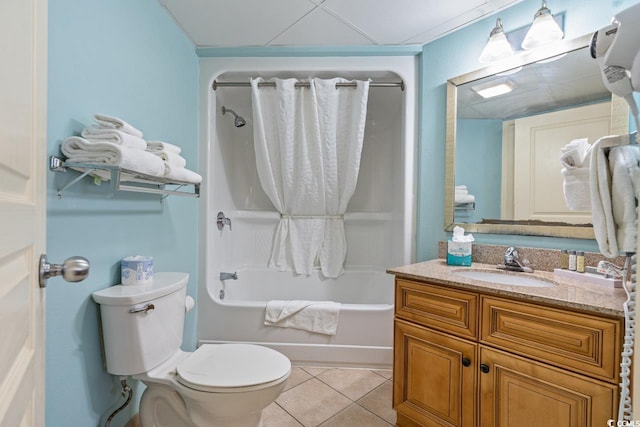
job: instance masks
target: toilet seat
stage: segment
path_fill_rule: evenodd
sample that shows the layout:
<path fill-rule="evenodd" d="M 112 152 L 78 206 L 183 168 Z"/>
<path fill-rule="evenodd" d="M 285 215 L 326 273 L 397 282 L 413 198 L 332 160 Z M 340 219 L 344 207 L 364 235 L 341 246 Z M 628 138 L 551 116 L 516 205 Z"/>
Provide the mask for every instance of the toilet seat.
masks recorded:
<path fill-rule="evenodd" d="M 202 391 L 223 393 L 244 392 L 264 388 L 283 381 L 288 377 L 291 367 L 289 359 L 281 353 L 266 347 L 252 344 L 204 344 L 188 357 L 177 365 L 177 381 L 187 387 Z"/>

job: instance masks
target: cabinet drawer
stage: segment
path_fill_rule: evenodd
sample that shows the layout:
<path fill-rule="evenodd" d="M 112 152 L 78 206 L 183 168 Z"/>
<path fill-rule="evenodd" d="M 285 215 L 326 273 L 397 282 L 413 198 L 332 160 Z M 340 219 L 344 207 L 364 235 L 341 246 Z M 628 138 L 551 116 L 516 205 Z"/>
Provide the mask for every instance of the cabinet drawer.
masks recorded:
<path fill-rule="evenodd" d="M 396 279 L 395 308 L 397 317 L 412 321 L 424 326 L 469 338 L 477 338 L 477 320 L 478 294 L 418 282 Z"/>
<path fill-rule="evenodd" d="M 622 321 L 598 317 L 586 314 L 519 302 L 503 300 L 493 297 L 483 296 L 481 300 L 482 314 L 480 337 L 481 342 L 488 344 L 581 373 L 613 382 L 617 380 L 621 347 Z"/>

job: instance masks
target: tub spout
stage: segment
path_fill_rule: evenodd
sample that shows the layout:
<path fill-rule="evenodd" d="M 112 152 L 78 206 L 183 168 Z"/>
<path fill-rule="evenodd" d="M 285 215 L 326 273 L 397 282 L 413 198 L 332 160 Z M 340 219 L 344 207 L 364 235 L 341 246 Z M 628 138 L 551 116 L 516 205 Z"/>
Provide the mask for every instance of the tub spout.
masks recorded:
<path fill-rule="evenodd" d="M 236 272 L 232 273 L 225 272 L 221 272 L 219 277 L 221 281 L 232 279 L 233 280 L 237 280 L 238 278 L 238 277 Z"/>

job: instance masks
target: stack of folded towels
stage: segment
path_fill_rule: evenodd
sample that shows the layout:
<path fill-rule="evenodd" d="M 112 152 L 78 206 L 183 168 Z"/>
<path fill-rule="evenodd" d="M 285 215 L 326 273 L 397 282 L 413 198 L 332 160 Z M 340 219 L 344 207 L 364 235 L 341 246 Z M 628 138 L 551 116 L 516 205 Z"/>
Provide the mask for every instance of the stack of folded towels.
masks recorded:
<path fill-rule="evenodd" d="M 456 205 L 470 204 L 475 202 L 475 196 L 469 193 L 466 185 L 456 185 L 455 188 L 455 196 L 454 201 Z"/>
<path fill-rule="evenodd" d="M 201 183 L 202 179 L 200 175 L 186 168 L 186 160 L 180 155 L 181 149 L 174 145 L 160 141 L 144 141 L 142 132 L 123 120 L 116 117 L 96 113 L 93 117 L 95 125 L 86 128 L 82 131 L 81 136 L 72 136 L 63 141 L 61 145 L 61 151 L 70 162 L 118 166 L 123 169 L 147 175 L 183 182 L 195 184 Z M 102 178 L 108 180 L 111 175 L 107 172 L 95 172 Z"/>
<path fill-rule="evenodd" d="M 572 211 L 591 211 L 590 174 L 589 169 L 591 153 L 591 145 L 586 137 L 573 140 L 562 148 L 560 160 L 563 167 L 561 171 L 563 178 L 563 193 L 567 207 Z"/>

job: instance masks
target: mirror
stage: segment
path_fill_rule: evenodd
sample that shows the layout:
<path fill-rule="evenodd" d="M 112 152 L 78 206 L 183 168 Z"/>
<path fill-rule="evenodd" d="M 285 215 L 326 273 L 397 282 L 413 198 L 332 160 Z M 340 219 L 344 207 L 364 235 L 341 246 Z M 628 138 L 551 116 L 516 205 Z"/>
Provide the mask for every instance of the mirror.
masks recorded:
<path fill-rule="evenodd" d="M 550 47 L 526 51 L 487 67 L 449 80 L 447 86 L 445 209 L 445 230 L 450 231 L 458 224 L 468 232 L 580 238 L 594 238 L 590 211 L 570 211 L 564 201 L 560 157 L 562 147 L 577 138 L 586 138 L 593 144 L 600 136 L 628 133 L 628 108 L 623 100 L 611 95 L 603 85 L 597 61 L 591 58 L 589 50 L 590 34 L 577 39 L 561 41 Z M 512 91 L 485 99 L 478 92 L 501 83 Z M 464 190 L 456 194 L 455 188 L 463 185 L 471 197 L 464 197 Z"/>

